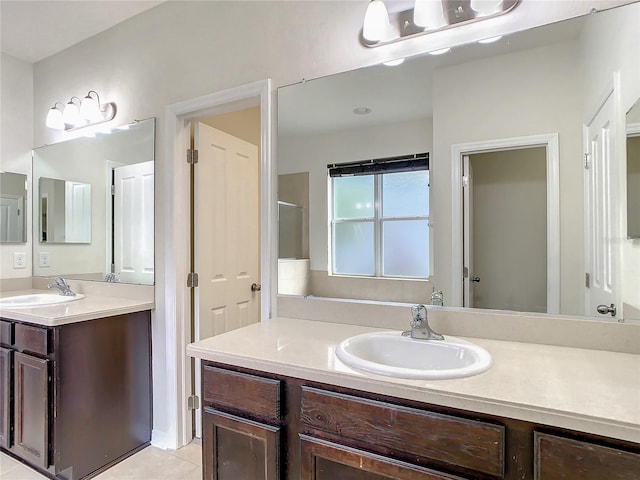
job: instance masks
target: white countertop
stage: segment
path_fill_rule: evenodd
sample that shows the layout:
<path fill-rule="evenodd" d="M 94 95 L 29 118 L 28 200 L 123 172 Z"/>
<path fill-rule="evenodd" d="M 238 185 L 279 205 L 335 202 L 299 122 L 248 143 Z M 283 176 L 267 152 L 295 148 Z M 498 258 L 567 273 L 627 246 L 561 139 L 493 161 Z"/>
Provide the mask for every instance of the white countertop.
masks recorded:
<path fill-rule="evenodd" d="M 342 364 L 334 355 L 336 345 L 344 339 L 357 334 L 384 330 L 370 327 L 286 318 L 277 318 L 193 343 L 187 347 L 187 355 L 207 360 L 396 397 L 565 428 L 640 443 L 640 355 L 585 349 L 472 338 L 465 338 L 489 350 L 493 358 L 493 365 L 487 372 L 467 378 L 447 380 L 406 380 L 358 372 Z"/>
<path fill-rule="evenodd" d="M 84 298 L 61 304 L 26 308 L 0 308 L 0 317 L 13 320 L 22 321 L 45 326 L 55 326 L 106 317 L 154 309 L 154 303 L 148 301 L 91 294 L 85 294 Z M 41 290 L 32 289 L 28 290 L 0 292 L 0 297 L 5 297 L 38 293 L 52 294 L 50 290 Z"/>

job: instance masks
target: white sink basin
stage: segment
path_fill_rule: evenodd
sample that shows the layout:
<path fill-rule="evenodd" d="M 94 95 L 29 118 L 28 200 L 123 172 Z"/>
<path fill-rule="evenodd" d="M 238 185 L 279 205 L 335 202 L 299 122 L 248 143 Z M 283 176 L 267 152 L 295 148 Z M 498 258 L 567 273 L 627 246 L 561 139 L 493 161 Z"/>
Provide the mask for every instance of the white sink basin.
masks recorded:
<path fill-rule="evenodd" d="M 43 306 L 48 306 L 76 301 L 84 298 L 84 294 L 77 294 L 74 296 L 66 296 L 55 294 L 41 293 L 43 294 L 29 294 L 0 298 L 0 308 L 29 308 Z"/>
<path fill-rule="evenodd" d="M 339 344 L 336 350 L 337 357 L 345 364 L 355 369 L 386 376 L 411 379 L 449 379 L 470 376 L 486 371 L 492 364 L 491 355 L 482 347 L 454 337 L 445 337 L 445 340 L 421 340 L 402 336 L 400 331 L 389 331 L 364 334 L 348 338 Z"/>

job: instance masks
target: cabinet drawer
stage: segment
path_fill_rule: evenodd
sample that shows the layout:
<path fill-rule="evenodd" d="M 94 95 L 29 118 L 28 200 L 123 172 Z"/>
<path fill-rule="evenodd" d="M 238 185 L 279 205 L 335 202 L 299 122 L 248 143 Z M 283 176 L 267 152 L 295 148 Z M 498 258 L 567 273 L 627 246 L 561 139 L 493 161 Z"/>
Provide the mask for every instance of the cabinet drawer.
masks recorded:
<path fill-rule="evenodd" d="M 535 457 L 535 480 L 555 480 L 580 478 L 582 480 L 637 480 L 640 476 L 640 454 L 582 441 L 555 436 L 534 431 Z"/>
<path fill-rule="evenodd" d="M 282 415 L 281 408 L 281 399 L 282 385 L 281 381 L 223 369 L 209 365 L 203 363 L 202 372 L 202 386 L 203 404 L 213 406 L 227 411 L 244 413 L 270 423 L 280 423 Z"/>
<path fill-rule="evenodd" d="M 49 331 L 45 328 L 22 324 L 15 324 L 15 346 L 17 350 L 39 354 L 45 356 L 49 354 Z"/>
<path fill-rule="evenodd" d="M 504 477 L 504 430 L 503 426 L 436 413 L 348 395 L 329 392 L 310 387 L 303 387 L 301 406 L 302 433 L 326 432 L 333 438 L 354 440 L 354 445 L 385 455 L 391 454 L 404 459 L 418 457 L 499 477 Z"/>
<path fill-rule="evenodd" d="M 0 345 L 10 346 L 13 345 L 14 335 L 14 327 L 13 323 L 2 320 L 0 320 Z"/>

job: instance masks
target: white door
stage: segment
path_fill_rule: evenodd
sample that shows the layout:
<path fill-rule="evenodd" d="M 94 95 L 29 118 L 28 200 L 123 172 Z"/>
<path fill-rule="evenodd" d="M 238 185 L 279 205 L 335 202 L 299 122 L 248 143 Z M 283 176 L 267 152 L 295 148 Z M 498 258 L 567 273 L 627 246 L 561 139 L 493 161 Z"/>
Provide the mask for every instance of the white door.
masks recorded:
<path fill-rule="evenodd" d="M 587 165 L 585 172 L 585 232 L 586 272 L 589 278 L 585 279 L 586 293 L 586 315 L 606 316 L 608 318 L 621 318 L 620 285 L 621 230 L 618 218 L 618 192 L 619 168 L 617 155 L 618 149 L 616 138 L 615 105 L 613 91 L 603 103 L 591 121 L 585 128 L 585 149 Z"/>
<path fill-rule="evenodd" d="M 23 198 L 18 196 L 4 194 L 0 196 L 0 241 L 8 243 L 21 242 L 27 241 L 23 238 L 24 222 Z"/>
<path fill-rule="evenodd" d="M 473 287 L 477 278 L 474 273 L 473 254 L 473 179 L 471 163 L 468 154 L 463 157 L 463 177 L 462 181 L 463 189 L 463 227 L 464 231 L 463 252 L 463 289 L 464 301 L 463 305 L 466 307 L 473 307 Z"/>
<path fill-rule="evenodd" d="M 195 268 L 199 278 L 195 299 L 195 341 L 216 335 L 260 321 L 260 294 L 256 288 L 260 281 L 260 219 L 259 204 L 260 166 L 257 146 L 204 124 L 194 124 L 194 145 L 198 152 L 194 183 L 195 219 Z M 196 361 L 196 395 L 202 398 L 200 390 L 200 365 Z M 196 413 L 196 436 L 201 437 L 201 408 Z"/>
<path fill-rule="evenodd" d="M 83 183 L 68 181 L 64 181 L 65 191 L 65 220 L 64 224 L 65 230 L 65 242 L 70 243 L 91 243 L 91 185 Z"/>
<path fill-rule="evenodd" d="M 114 272 L 121 281 L 128 283 L 154 284 L 154 276 L 154 161 L 149 161 L 115 168 L 114 187 Z"/>

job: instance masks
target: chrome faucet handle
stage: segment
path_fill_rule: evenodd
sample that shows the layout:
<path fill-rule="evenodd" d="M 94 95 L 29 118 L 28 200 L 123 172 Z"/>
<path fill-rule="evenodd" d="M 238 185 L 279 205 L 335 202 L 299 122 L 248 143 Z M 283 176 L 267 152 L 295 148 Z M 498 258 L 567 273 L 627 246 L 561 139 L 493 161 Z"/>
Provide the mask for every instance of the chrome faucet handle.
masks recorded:
<path fill-rule="evenodd" d="M 58 290 L 60 293 L 60 295 L 67 296 L 76 296 L 75 292 L 72 291 L 70 287 L 66 282 L 63 277 L 58 276 L 54 278 L 54 284 L 48 284 L 47 287 L 51 289 L 52 288 Z"/>
<path fill-rule="evenodd" d="M 434 331 L 429 327 L 427 317 L 427 310 L 425 306 L 420 304 L 411 307 L 412 316 L 411 329 L 412 330 L 402 333 L 403 336 L 410 336 L 415 339 L 438 340 L 444 340 L 444 336 Z"/>

